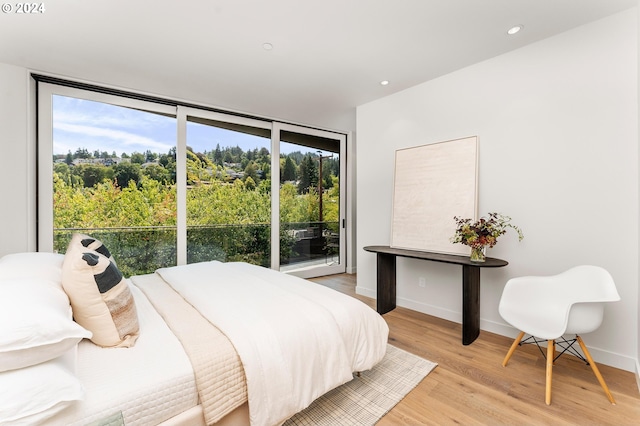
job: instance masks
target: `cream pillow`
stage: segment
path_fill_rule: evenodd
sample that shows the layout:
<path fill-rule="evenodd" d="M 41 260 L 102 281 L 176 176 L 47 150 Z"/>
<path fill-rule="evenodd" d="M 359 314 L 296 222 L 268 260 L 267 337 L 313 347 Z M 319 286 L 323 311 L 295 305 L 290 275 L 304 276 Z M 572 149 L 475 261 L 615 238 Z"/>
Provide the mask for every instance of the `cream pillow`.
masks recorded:
<path fill-rule="evenodd" d="M 107 258 L 114 263 L 116 262 L 107 247 L 99 240 L 92 237 L 88 235 L 82 234 L 74 234 L 74 237 L 78 239 L 81 245 L 86 248 L 93 250 L 101 254 Z"/>
<path fill-rule="evenodd" d="M 8 279 L 0 280 L 0 372 L 17 369 L 41 363 L 53 359 L 74 348 L 82 339 L 91 337 L 91 333 L 72 320 L 71 310 L 68 297 L 59 285 L 49 280 L 31 278 L 29 279 Z"/>
<path fill-rule="evenodd" d="M 127 281 L 114 263 L 103 255 L 84 246 L 82 242 L 87 236 L 80 234 L 74 234 L 65 255 L 62 271 L 62 285 L 70 300 L 73 311 L 73 317 L 78 323 L 93 333 L 91 340 L 98 345 L 105 347 L 130 347 L 134 345 L 139 333 L 139 324 L 134 300 Z"/>

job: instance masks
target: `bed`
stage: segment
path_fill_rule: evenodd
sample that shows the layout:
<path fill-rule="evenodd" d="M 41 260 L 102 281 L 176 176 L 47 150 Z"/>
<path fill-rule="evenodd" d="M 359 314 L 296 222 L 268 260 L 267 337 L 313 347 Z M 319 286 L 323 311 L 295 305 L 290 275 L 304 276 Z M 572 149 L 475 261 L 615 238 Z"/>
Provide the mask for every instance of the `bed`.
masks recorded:
<path fill-rule="evenodd" d="M 65 254 L 37 253 L 10 254 L 0 259 L 0 424 L 95 425 L 278 425 L 333 388 L 353 379 L 353 373 L 370 369 L 385 356 L 389 328 L 380 315 L 360 301 L 309 281 L 246 263 L 214 261 L 160 269 L 152 274 L 118 278 L 116 262 L 97 240 L 81 235 L 82 246 Z M 87 270 L 78 282 L 82 292 L 80 300 L 66 271 L 73 262 Z M 84 311 L 80 303 L 93 298 L 101 310 Z M 100 319 L 102 329 L 91 322 L 104 313 L 111 297 L 111 311 Z"/>

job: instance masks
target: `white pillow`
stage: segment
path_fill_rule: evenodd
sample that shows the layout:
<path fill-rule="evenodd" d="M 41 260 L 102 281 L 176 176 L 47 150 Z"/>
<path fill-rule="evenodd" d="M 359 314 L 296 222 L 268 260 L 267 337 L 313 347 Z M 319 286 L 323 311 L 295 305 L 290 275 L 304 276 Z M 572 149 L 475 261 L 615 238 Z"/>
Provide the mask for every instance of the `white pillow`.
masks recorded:
<path fill-rule="evenodd" d="M 74 369 L 75 355 L 75 350 L 70 350 L 65 355 L 40 364 L 20 369 L 0 373 L 0 424 L 23 425 L 41 424 L 54 415 L 76 401 L 84 399 L 84 392 L 80 382 L 71 370 Z"/>
<path fill-rule="evenodd" d="M 8 254 L 0 258 L 0 280 L 16 278 L 29 278 L 48 279 L 54 281 L 57 285 L 61 285 L 62 267 L 64 256 L 63 254 L 43 252 L 26 252 L 18 253 Z"/>
<path fill-rule="evenodd" d="M 90 332 L 73 321 L 68 297 L 62 289 L 49 280 L 37 279 L 13 279 L 0 281 L 0 372 L 21 368 L 40 363 L 56 358 L 75 346 L 80 340 L 93 336 Z"/>

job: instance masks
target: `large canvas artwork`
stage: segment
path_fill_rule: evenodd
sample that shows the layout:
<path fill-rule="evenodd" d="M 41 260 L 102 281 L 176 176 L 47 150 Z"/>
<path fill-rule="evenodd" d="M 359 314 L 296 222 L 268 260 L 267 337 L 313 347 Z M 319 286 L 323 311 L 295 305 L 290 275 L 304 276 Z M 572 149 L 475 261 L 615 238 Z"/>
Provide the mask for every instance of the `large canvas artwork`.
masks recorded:
<path fill-rule="evenodd" d="M 477 180 L 478 146 L 477 136 L 396 150 L 392 221 L 391 247 L 453 254 L 468 255 L 470 249 L 466 246 L 449 242 L 455 231 L 454 216 L 476 219 L 477 215 Z"/>

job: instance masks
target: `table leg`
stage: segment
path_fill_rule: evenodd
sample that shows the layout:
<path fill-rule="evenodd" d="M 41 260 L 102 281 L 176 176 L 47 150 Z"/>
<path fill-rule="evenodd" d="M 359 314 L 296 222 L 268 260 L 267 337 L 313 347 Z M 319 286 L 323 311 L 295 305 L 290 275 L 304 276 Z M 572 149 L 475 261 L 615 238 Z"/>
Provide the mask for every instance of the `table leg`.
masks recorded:
<path fill-rule="evenodd" d="M 462 319 L 462 341 L 463 345 L 469 345 L 479 336 L 480 328 L 480 268 L 468 265 L 463 265 L 463 296 Z"/>
<path fill-rule="evenodd" d="M 383 253 L 377 253 L 377 312 L 383 314 L 395 309 L 396 305 L 396 256 Z"/>

